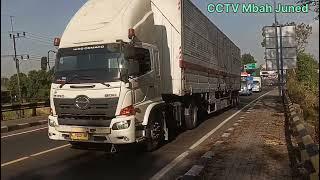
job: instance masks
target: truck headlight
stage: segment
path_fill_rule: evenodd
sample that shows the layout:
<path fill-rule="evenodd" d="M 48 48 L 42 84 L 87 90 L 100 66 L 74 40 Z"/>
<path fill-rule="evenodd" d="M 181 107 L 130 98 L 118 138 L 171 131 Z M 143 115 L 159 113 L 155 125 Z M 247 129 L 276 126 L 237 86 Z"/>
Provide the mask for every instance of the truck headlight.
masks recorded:
<path fill-rule="evenodd" d="M 54 127 L 58 126 L 57 125 L 57 124 L 54 120 L 50 119 L 48 121 L 49 126 Z"/>
<path fill-rule="evenodd" d="M 127 121 L 116 122 L 118 123 L 113 124 L 112 129 L 115 130 L 120 130 L 129 128 L 130 126 L 131 121 L 129 120 L 125 120 Z"/>

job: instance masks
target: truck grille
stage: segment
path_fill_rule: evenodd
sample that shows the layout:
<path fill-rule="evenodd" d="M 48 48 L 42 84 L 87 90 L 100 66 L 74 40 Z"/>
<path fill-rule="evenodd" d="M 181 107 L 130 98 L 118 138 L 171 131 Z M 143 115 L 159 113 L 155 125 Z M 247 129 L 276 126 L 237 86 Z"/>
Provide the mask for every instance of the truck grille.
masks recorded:
<path fill-rule="evenodd" d="M 117 109 L 118 98 L 103 98 L 89 99 L 89 102 L 85 109 L 80 108 L 76 106 L 76 99 L 54 98 L 54 104 L 58 118 L 58 123 L 61 125 L 71 125 L 104 126 L 109 126 L 111 122 L 111 119 L 115 117 L 116 107 Z"/>

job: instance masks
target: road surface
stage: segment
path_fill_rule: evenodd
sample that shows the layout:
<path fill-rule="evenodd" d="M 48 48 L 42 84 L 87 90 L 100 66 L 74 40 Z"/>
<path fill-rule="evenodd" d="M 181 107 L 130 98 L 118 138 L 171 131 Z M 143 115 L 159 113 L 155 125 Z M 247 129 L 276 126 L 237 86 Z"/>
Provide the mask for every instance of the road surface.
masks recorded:
<path fill-rule="evenodd" d="M 148 153 L 139 153 L 134 151 L 112 155 L 108 153 L 99 151 L 91 151 L 71 149 L 67 142 L 53 141 L 48 139 L 46 126 L 39 126 L 3 134 L 1 138 L 1 180 L 19 180 L 23 179 L 32 180 L 52 179 L 56 180 L 77 179 L 127 179 L 174 179 L 180 175 L 185 173 L 192 164 L 192 162 L 200 156 L 208 149 L 212 139 L 219 136 L 232 122 L 231 116 L 235 117 L 239 116 L 239 109 L 246 107 L 250 102 L 269 91 L 265 90 L 263 92 L 254 94 L 247 97 L 241 95 L 240 102 L 240 107 L 227 110 L 213 115 L 199 125 L 196 129 L 187 131 L 181 133 L 172 141 L 164 145 L 154 152 Z M 218 130 L 206 137 L 202 138 L 215 128 Z M 189 150 L 192 146 L 192 151 Z"/>

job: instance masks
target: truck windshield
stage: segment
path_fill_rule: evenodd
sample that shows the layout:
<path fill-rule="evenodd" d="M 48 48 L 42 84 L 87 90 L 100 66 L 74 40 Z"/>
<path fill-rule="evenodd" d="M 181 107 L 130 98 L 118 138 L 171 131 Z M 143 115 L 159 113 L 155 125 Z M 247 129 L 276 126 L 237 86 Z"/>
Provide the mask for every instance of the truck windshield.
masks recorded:
<path fill-rule="evenodd" d="M 246 87 L 247 86 L 247 82 L 245 81 L 241 81 L 241 87 Z"/>
<path fill-rule="evenodd" d="M 59 82 L 64 81 L 70 83 L 85 83 L 104 82 L 119 81 L 120 75 L 120 68 L 124 61 L 123 54 L 118 50 L 111 51 L 105 48 L 103 49 L 99 49 L 80 51 L 63 51 L 59 52 L 56 60 L 55 71 L 55 82 Z"/>

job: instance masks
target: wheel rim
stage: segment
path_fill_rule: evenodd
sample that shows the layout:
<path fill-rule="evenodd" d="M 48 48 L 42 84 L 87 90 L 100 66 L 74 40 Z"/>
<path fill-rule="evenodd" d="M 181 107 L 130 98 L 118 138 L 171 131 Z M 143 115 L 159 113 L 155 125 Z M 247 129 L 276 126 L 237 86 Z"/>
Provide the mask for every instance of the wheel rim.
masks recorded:
<path fill-rule="evenodd" d="M 161 124 L 157 121 L 153 123 L 151 131 L 151 139 L 154 140 L 158 140 L 160 138 L 161 134 Z"/>

